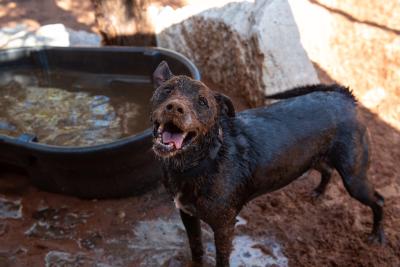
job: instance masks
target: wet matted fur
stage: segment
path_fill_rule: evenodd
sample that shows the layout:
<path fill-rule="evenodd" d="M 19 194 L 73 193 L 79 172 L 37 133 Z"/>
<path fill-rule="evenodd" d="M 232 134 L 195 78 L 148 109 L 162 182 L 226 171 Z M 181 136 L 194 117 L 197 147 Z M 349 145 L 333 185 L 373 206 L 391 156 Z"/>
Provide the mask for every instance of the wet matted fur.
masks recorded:
<path fill-rule="evenodd" d="M 201 238 L 200 220 L 206 222 L 214 231 L 217 266 L 229 266 L 229 258 L 232 248 L 232 241 L 236 216 L 246 203 L 258 196 L 282 188 L 310 169 L 315 169 L 321 173 L 321 182 L 314 191 L 315 196 L 322 194 L 326 188 L 333 170 L 338 171 L 348 192 L 351 196 L 372 209 L 373 215 L 373 227 L 370 239 L 374 241 L 383 242 L 384 236 L 382 224 L 384 198 L 369 183 L 366 175 L 369 164 L 369 145 L 367 128 L 358 120 L 355 98 L 347 88 L 337 85 L 315 85 L 300 87 L 267 97 L 283 100 L 268 106 L 235 113 L 234 106 L 228 97 L 211 90 L 205 85 L 186 76 L 174 76 L 166 63 L 162 62 L 152 76 L 157 87 L 152 99 L 152 109 L 151 118 L 153 125 L 154 140 L 153 149 L 163 165 L 164 177 L 163 183 L 179 209 L 182 220 L 187 232 L 192 254 L 193 263 L 201 264 L 203 253 Z"/>

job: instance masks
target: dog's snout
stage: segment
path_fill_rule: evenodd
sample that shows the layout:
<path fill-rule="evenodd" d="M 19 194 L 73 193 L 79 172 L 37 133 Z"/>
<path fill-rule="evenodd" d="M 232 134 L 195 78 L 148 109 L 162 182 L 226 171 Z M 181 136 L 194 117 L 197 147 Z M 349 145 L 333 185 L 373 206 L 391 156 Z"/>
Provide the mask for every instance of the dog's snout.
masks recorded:
<path fill-rule="evenodd" d="M 185 108 L 180 103 L 173 101 L 175 102 L 169 102 L 166 106 L 165 108 L 166 112 L 175 114 L 180 115 L 184 115 L 185 113 Z"/>

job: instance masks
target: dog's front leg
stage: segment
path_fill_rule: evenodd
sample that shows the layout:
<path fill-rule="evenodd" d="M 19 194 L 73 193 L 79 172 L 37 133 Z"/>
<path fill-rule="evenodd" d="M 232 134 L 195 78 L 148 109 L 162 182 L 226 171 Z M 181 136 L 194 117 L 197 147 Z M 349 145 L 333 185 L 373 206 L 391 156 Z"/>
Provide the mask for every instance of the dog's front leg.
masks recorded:
<path fill-rule="evenodd" d="M 232 241 L 234 233 L 234 223 L 228 223 L 230 224 L 225 224 L 223 227 L 221 226 L 215 229 L 214 230 L 214 238 L 216 249 L 216 262 L 217 262 L 216 266 L 219 267 L 229 267 L 229 261 L 230 255 L 232 248 Z"/>
<path fill-rule="evenodd" d="M 198 217 L 191 216 L 181 210 L 180 209 L 180 214 L 181 218 L 186 230 L 191 250 L 192 257 L 192 261 L 200 265 L 202 264 L 203 250 L 201 235 L 201 231 L 200 220 Z"/>

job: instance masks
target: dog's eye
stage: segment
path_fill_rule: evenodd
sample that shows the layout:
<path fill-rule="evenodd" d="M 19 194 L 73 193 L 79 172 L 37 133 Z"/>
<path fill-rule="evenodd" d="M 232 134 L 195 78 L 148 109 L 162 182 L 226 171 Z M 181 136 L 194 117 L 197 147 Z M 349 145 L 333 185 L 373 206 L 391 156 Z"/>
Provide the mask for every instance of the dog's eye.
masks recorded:
<path fill-rule="evenodd" d="M 200 95 L 198 102 L 199 100 L 199 104 L 202 106 L 208 107 L 208 104 L 207 99 L 201 96 Z"/>
<path fill-rule="evenodd" d="M 172 92 L 173 88 L 171 86 L 167 86 L 163 88 L 163 92 L 167 94 L 170 94 Z"/>

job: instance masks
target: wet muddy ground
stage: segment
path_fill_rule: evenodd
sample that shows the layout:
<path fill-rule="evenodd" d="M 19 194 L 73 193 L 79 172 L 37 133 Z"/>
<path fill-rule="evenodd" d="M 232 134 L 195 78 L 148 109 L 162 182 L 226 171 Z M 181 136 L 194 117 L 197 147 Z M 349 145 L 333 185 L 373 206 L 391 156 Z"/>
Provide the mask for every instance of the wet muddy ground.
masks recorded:
<path fill-rule="evenodd" d="M 183 226 L 176 211 L 163 190 L 159 188 L 143 196 L 117 200 L 84 200 L 42 192 L 30 186 L 23 176 L 9 174 L 2 177 L 0 186 L 5 197 L 0 198 L 0 236 L 3 241 L 0 245 L 0 266 L 164 266 L 183 266 L 190 256 Z M 252 235 L 248 228 L 248 221 L 238 216 L 237 235 L 234 242 L 235 249 L 231 258 L 232 266 L 287 266 L 288 258 L 284 255 L 283 248 L 274 237 Z M 203 224 L 204 239 L 208 265 L 214 264 L 215 249 L 211 230 Z M 19 184 L 18 189 L 13 185 Z"/>

